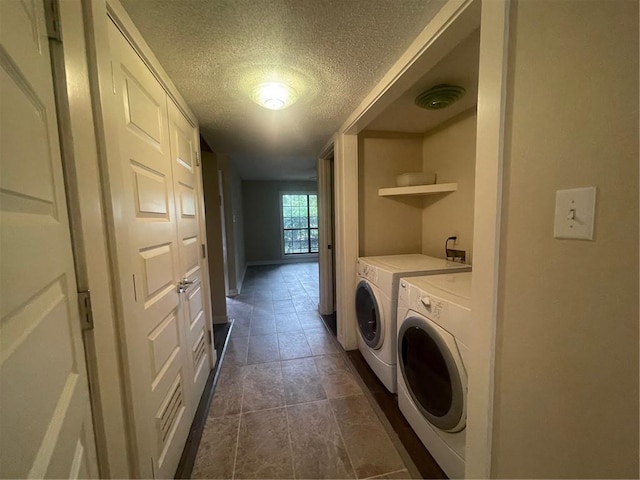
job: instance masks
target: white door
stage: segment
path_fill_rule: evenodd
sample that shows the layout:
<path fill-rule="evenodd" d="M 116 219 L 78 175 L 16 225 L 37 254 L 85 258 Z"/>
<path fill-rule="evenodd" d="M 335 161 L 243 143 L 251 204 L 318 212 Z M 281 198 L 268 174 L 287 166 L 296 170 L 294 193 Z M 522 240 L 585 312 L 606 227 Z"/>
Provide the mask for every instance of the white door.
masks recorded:
<path fill-rule="evenodd" d="M 85 362 L 78 310 L 75 278 L 57 128 L 52 76 L 42 0 L 1 0 L 0 6 L 0 284 L 0 476 L 4 478 L 44 477 L 65 478 L 98 477 L 96 457 Z"/>
<path fill-rule="evenodd" d="M 212 366 L 213 359 L 210 334 L 211 316 L 208 276 L 203 257 L 202 197 L 200 171 L 197 164 L 198 132 L 178 109 L 149 69 L 114 24 L 109 20 L 109 30 L 118 131 L 119 154 L 109 159 L 110 167 L 121 174 L 110 178 L 110 188 L 116 211 L 115 230 L 118 256 L 125 259 L 126 267 L 119 272 L 123 298 L 126 344 L 138 455 L 140 476 L 173 477 L 189 432 L 189 428 Z"/>
<path fill-rule="evenodd" d="M 180 261 L 180 278 L 185 281 L 182 295 L 184 308 L 189 370 L 191 385 L 192 404 L 197 405 L 202 393 L 211 368 L 211 334 L 209 330 L 212 324 L 211 317 L 209 288 L 204 255 L 203 226 L 200 221 L 203 216 L 200 171 L 198 167 L 198 133 L 172 101 L 168 100 L 168 110 L 173 184 L 175 196 L 179 255 Z"/>

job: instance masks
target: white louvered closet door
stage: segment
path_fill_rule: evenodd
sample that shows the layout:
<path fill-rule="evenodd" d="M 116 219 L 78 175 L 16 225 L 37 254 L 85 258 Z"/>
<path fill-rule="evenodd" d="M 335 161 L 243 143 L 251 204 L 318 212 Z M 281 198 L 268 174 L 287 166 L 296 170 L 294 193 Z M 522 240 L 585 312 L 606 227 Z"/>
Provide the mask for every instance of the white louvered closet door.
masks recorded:
<path fill-rule="evenodd" d="M 120 173 L 121 185 L 116 178 L 111 179 L 110 189 L 117 209 L 115 226 L 118 255 L 126 259 L 124 268 L 131 268 L 133 278 L 127 278 L 125 272 L 119 272 L 124 306 L 125 339 L 130 390 L 133 407 L 139 469 L 141 477 L 172 478 L 178 464 L 189 430 L 194 410 L 192 390 L 192 369 L 189 362 L 190 346 L 186 334 L 187 313 L 177 285 L 184 274 L 181 264 L 176 209 L 166 92 L 115 25 L 109 20 L 109 30 L 118 130 L 119 155 L 108 162 L 120 162 L 112 168 Z"/>
<path fill-rule="evenodd" d="M 201 235 L 204 230 L 200 223 L 203 216 L 201 183 L 198 156 L 198 133 L 176 106 L 172 100 L 168 100 L 168 111 L 173 181 L 175 195 L 178 239 L 178 247 L 180 262 L 180 277 L 186 280 L 182 298 L 185 309 L 185 333 L 188 348 L 187 357 L 191 386 L 190 391 L 195 407 L 203 391 L 212 363 L 212 349 L 210 343 L 210 334 L 207 328 L 211 323 L 210 307 L 208 303 L 209 293 L 205 261 L 203 251 L 205 242 Z"/>

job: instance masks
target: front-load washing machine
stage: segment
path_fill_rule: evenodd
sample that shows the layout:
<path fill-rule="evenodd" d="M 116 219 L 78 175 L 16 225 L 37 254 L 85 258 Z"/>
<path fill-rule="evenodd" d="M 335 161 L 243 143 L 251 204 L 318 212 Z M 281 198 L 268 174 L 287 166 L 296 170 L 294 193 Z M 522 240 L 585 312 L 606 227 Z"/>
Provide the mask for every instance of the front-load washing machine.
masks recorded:
<path fill-rule="evenodd" d="M 472 266 L 419 254 L 406 254 L 402 255 L 359 257 L 357 267 L 358 282 L 356 290 L 355 300 L 358 328 L 358 346 L 363 356 L 373 371 L 390 392 L 396 393 L 396 323 L 398 282 L 400 277 L 406 277 L 418 275 L 432 275 L 455 272 L 469 272 Z"/>
<path fill-rule="evenodd" d="M 471 328 L 471 273 L 461 273 L 456 275 L 426 276 L 400 279 L 398 298 L 397 326 L 398 400 L 400 410 L 427 449 L 447 475 L 451 478 L 463 478 L 465 473 L 465 447 L 467 391 L 467 374 Z"/>

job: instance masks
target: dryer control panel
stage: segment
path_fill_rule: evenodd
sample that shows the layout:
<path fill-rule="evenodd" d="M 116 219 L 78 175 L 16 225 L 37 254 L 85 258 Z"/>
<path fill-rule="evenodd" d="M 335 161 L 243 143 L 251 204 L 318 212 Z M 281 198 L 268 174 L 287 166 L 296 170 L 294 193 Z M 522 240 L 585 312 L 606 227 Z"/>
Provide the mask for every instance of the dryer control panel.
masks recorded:
<path fill-rule="evenodd" d="M 437 321 L 446 313 L 446 302 L 439 298 L 412 286 L 410 294 L 410 308 L 415 311 L 422 314 L 428 318 Z"/>

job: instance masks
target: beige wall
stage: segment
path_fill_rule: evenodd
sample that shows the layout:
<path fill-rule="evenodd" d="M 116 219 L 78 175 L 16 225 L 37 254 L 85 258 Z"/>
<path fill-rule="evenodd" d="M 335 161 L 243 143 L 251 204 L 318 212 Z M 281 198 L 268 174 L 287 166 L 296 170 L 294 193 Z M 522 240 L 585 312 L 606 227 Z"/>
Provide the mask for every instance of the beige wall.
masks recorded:
<path fill-rule="evenodd" d="M 423 145 L 423 171 L 437 172 L 437 183 L 458 183 L 458 190 L 451 193 L 425 196 L 423 201 L 422 222 L 422 254 L 444 258 L 444 244 L 447 238 L 454 235 L 458 237 L 455 248 L 466 251 L 466 263 L 472 263 L 474 186 L 475 186 L 475 148 L 477 116 L 474 108 L 460 115 L 438 128 L 425 134 Z"/>
<path fill-rule="evenodd" d="M 418 197 L 378 197 L 378 188 L 396 187 L 396 177 L 402 173 L 422 171 L 422 134 L 397 134 L 377 132 L 364 132 L 359 137 L 358 159 L 359 209 L 359 256 L 388 255 L 421 252 L 422 218 L 421 214 L 423 198 Z"/>
<path fill-rule="evenodd" d="M 218 180 L 218 168 L 216 154 L 202 150 L 202 160 L 203 188 L 205 200 L 206 229 L 207 241 L 207 257 L 211 287 L 212 310 L 214 323 L 222 323 L 227 321 L 223 256 L 220 192 Z"/>
<path fill-rule="evenodd" d="M 242 180 L 233 165 L 231 165 L 230 174 L 231 197 L 232 203 L 232 219 L 234 236 L 235 256 L 236 289 L 240 294 L 246 270 L 246 258 L 244 242 L 244 208 L 242 194 Z"/>
<path fill-rule="evenodd" d="M 516 1 L 512 6 L 506 128 L 504 201 L 497 343 L 492 476 L 513 478 L 534 477 L 578 478 L 609 477 L 638 478 L 639 375 L 638 280 L 638 1 L 628 0 L 601 1 Z M 595 241 L 558 240 L 553 238 L 554 195 L 557 189 L 595 185 L 598 190 Z"/>
<path fill-rule="evenodd" d="M 281 234 L 280 193 L 285 191 L 294 192 L 317 192 L 317 186 L 315 181 L 243 181 L 243 201 L 245 214 L 244 219 L 246 261 L 258 263 L 279 263 L 283 261 Z"/>
<path fill-rule="evenodd" d="M 246 267 L 244 245 L 242 190 L 242 181 L 233 164 L 226 155 L 217 154 L 218 168 L 222 171 L 223 185 L 223 198 L 225 218 L 225 232 L 227 251 L 227 275 L 229 295 L 236 295 L 240 292 Z"/>

